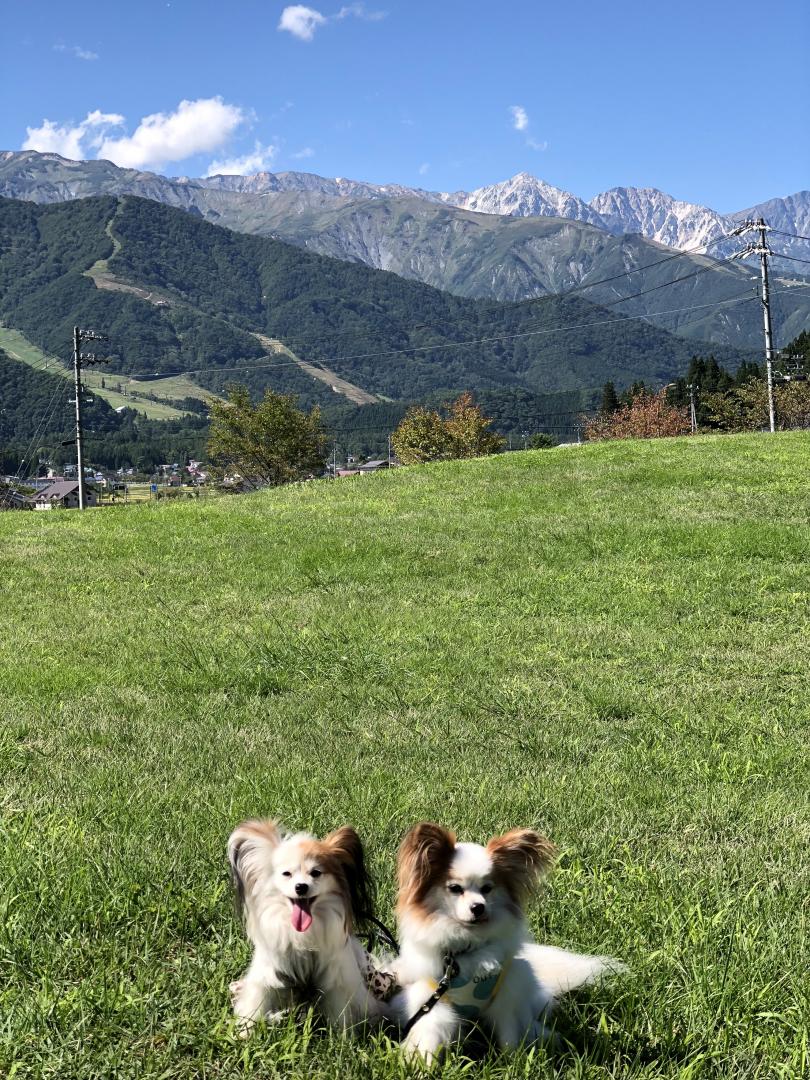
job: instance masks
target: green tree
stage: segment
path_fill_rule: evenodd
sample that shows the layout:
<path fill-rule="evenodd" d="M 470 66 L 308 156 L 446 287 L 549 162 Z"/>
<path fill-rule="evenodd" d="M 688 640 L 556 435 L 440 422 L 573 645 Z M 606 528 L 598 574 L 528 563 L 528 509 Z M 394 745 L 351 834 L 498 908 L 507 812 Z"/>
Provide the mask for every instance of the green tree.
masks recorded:
<path fill-rule="evenodd" d="M 529 437 L 527 445 L 529 449 L 542 449 L 551 448 L 558 445 L 558 440 L 550 434 L 541 432 L 533 434 Z"/>
<path fill-rule="evenodd" d="M 246 386 L 234 386 L 229 389 L 226 402 L 211 402 L 211 431 L 207 450 L 213 460 L 237 469 L 245 478 L 258 483 L 276 485 L 302 479 L 322 471 L 326 447 L 326 440 L 317 406 L 307 413 L 297 408 L 295 396 L 266 390 L 262 400 L 254 406 Z"/>
<path fill-rule="evenodd" d="M 479 406 L 476 405 L 471 392 L 464 392 L 448 406 L 449 416 L 444 422 L 451 444 L 451 456 L 455 458 L 470 458 L 484 456 L 499 452 L 503 448 L 504 440 L 501 436 L 490 430 L 492 421 L 484 416 Z"/>
<path fill-rule="evenodd" d="M 706 405 L 710 412 L 710 418 L 714 426 L 732 432 L 764 430 L 768 427 L 768 404 L 766 383 L 760 379 L 753 379 L 726 392 L 719 392 L 707 396 Z M 780 430 L 810 427 L 810 383 L 802 380 L 774 386 L 776 425 Z"/>
<path fill-rule="evenodd" d="M 452 447 L 451 438 L 444 420 L 437 411 L 426 409 L 423 405 L 410 408 L 392 435 L 392 445 L 399 460 L 404 464 L 411 464 L 450 458 Z"/>
<path fill-rule="evenodd" d="M 400 461 L 407 464 L 446 459 L 464 459 L 489 455 L 500 451 L 504 444 L 503 438 L 490 430 L 491 420 L 485 417 L 469 392 L 464 392 L 453 402 L 447 405 L 448 416 L 444 417 L 437 411 L 418 406 L 409 409 L 392 436 L 392 445 Z"/>
<path fill-rule="evenodd" d="M 619 400 L 616 392 L 614 383 L 609 381 L 604 384 L 600 406 L 600 412 L 605 413 L 613 413 L 619 406 Z"/>

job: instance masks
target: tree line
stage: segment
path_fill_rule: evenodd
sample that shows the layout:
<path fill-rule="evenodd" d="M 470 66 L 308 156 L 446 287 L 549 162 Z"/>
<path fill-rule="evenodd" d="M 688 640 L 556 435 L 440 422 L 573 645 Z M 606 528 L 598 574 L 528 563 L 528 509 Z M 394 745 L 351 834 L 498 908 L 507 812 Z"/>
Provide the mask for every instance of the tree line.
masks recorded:
<path fill-rule="evenodd" d="M 728 370 L 711 355 L 707 357 L 693 356 L 686 374 L 656 393 L 639 381 L 619 395 L 612 381 L 604 385 L 599 408 L 595 415 L 583 418 L 585 437 L 592 440 L 618 438 L 674 436 L 689 433 L 694 427 L 698 430 L 737 432 L 762 430 L 769 424 L 765 365 L 746 360 L 734 371 Z M 810 332 L 804 331 L 783 349 L 773 363 L 775 409 L 778 429 L 810 428 Z"/>

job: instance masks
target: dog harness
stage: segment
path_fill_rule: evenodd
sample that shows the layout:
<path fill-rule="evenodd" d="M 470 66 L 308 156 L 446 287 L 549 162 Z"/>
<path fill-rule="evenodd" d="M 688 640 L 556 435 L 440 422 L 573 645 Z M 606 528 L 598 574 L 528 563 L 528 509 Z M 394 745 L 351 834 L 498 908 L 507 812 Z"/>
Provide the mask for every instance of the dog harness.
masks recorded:
<path fill-rule="evenodd" d="M 511 965 L 511 957 L 502 965 L 499 971 L 487 976 L 469 978 L 462 978 L 457 960 L 451 953 L 444 957 L 445 969 L 442 978 L 437 982 L 429 979 L 429 984 L 433 986 L 433 993 L 407 1021 L 402 1029 L 403 1036 L 407 1035 L 416 1023 L 433 1009 L 438 1002 L 443 1000 L 452 1006 L 464 1020 L 476 1021 L 486 1006 L 494 1000 Z"/>
<path fill-rule="evenodd" d="M 475 1021 L 488 1004 L 495 999 L 511 964 L 511 958 L 492 974 L 483 976 L 476 975 L 465 979 L 459 973 L 451 978 L 447 988 L 439 999 L 453 1006 L 463 1019 Z M 432 981 L 433 989 L 437 989 L 439 984 Z"/>

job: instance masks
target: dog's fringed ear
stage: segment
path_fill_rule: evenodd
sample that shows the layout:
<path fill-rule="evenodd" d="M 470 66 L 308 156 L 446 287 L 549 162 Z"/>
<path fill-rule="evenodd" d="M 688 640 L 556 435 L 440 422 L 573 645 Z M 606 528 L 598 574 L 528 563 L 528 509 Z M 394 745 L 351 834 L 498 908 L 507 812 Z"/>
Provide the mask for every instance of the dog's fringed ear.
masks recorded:
<path fill-rule="evenodd" d="M 423 822 L 413 827 L 405 836 L 400 846 L 398 860 L 399 907 L 421 902 L 431 885 L 448 871 L 456 845 L 456 838 L 452 832 L 435 823 Z"/>
<path fill-rule="evenodd" d="M 363 920 L 374 915 L 374 893 L 372 880 L 366 867 L 364 851 L 361 839 L 355 829 L 350 826 L 345 826 L 330 834 L 322 841 L 323 845 L 340 864 L 344 872 L 348 886 L 354 924 L 358 926 Z"/>
<path fill-rule="evenodd" d="M 515 902 L 522 905 L 529 898 L 536 888 L 541 875 L 551 869 L 557 852 L 552 842 L 542 835 L 530 829 L 514 829 L 501 836 L 490 839 L 486 849 L 491 858 L 495 873 Z"/>
<path fill-rule="evenodd" d="M 227 854 L 238 905 L 241 911 L 263 873 L 269 873 L 273 851 L 281 840 L 281 831 L 276 821 L 266 820 L 250 820 L 242 823 L 231 833 L 227 846 Z"/>
<path fill-rule="evenodd" d="M 349 888 L 349 896 L 355 928 L 365 919 L 374 915 L 374 886 L 366 868 L 365 854 L 363 850 L 363 842 L 352 825 L 343 825 L 324 839 L 323 844 L 339 863 L 345 875 Z"/>

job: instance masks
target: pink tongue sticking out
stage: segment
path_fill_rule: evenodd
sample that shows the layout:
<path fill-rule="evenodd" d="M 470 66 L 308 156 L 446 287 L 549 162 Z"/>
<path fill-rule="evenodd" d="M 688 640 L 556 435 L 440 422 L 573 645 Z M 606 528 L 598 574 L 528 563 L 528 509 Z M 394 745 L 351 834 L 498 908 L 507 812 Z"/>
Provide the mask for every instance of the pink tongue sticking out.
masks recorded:
<path fill-rule="evenodd" d="M 293 900 L 292 905 L 292 924 L 295 930 L 299 932 L 306 932 L 312 923 L 312 916 L 310 910 L 310 900 Z"/>

